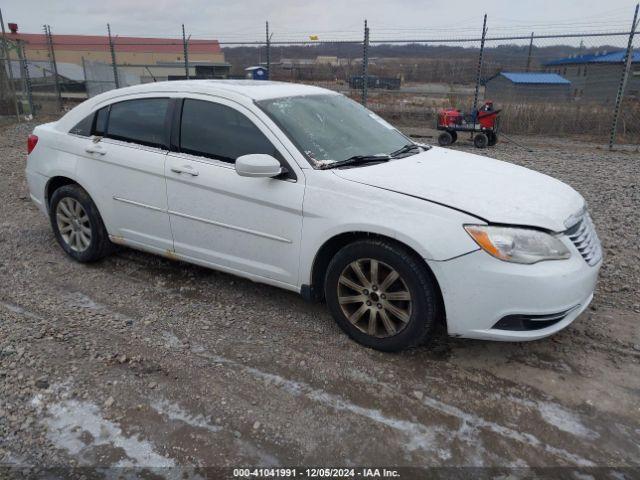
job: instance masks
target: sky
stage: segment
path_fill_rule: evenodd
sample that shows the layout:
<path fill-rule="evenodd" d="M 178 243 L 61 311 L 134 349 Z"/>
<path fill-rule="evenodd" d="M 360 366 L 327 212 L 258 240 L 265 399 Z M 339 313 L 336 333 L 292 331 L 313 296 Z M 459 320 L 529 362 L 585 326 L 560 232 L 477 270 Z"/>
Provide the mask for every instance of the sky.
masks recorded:
<path fill-rule="evenodd" d="M 20 31 L 26 33 L 41 32 L 43 23 L 49 24 L 53 34 L 106 34 L 106 24 L 110 22 L 113 34 L 127 36 L 180 37 L 182 22 L 191 37 L 235 41 L 263 40 L 265 36 L 265 20 L 269 21 L 273 41 L 309 40 L 309 35 L 317 35 L 320 40 L 361 39 L 364 18 L 369 22 L 372 40 L 379 39 L 478 37 L 481 31 L 483 14 L 488 14 L 488 35 L 501 36 L 527 34 L 533 31 L 540 34 L 591 31 L 629 30 L 636 3 L 628 0 L 510 0 L 459 1 L 411 0 L 320 0 L 310 1 L 288 0 L 3 0 L 0 5 L 5 22 L 19 23 Z"/>

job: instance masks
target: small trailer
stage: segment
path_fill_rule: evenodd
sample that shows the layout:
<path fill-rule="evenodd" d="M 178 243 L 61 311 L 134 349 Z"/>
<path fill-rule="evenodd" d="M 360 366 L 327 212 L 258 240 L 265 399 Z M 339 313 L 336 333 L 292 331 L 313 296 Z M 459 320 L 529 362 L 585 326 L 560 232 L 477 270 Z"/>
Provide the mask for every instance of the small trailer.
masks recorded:
<path fill-rule="evenodd" d="M 487 101 L 480 109 L 469 114 L 466 114 L 456 109 L 445 109 L 438 112 L 437 124 L 436 129 L 442 131 L 438 138 L 438 142 L 440 146 L 449 146 L 457 140 L 458 132 L 470 132 L 473 138 L 474 145 L 478 148 L 484 148 L 495 145 L 498 139 L 498 121 L 500 110 L 493 110 L 493 102 Z"/>

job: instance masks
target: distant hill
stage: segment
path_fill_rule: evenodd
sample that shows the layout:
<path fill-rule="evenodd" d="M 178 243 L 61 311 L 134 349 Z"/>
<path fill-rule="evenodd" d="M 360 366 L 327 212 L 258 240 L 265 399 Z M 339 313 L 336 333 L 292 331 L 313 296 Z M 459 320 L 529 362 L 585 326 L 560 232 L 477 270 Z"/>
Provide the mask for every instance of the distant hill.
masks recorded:
<path fill-rule="evenodd" d="M 473 82 L 480 46 L 407 44 L 377 44 L 369 47 L 369 56 L 372 60 L 370 70 L 373 75 L 377 73 L 394 76 L 400 74 L 408 81 L 441 81 L 457 83 Z M 314 45 L 271 46 L 271 62 L 277 64 L 281 58 L 294 59 L 314 59 L 319 56 L 335 56 L 341 58 L 357 59 L 356 64 L 362 56 L 362 44 L 323 43 Z M 483 77 L 488 77 L 502 70 L 520 71 L 526 69 L 528 50 L 528 45 L 503 44 L 493 47 L 490 41 L 484 50 L 484 62 Z M 621 48 L 608 45 L 590 48 L 557 44 L 533 48 L 531 70 L 538 70 L 542 68 L 542 64 L 551 60 L 570 56 L 587 54 L 605 50 L 610 51 L 621 50 Z M 232 64 L 232 74 L 241 75 L 245 68 L 266 61 L 266 47 L 235 47 L 223 48 L 226 60 Z M 333 73 L 337 77 L 358 73 L 359 67 L 352 66 L 348 69 L 343 68 Z M 326 75 L 326 69 L 318 69 L 318 74 L 324 79 Z M 277 66 L 273 72 L 277 74 Z"/>

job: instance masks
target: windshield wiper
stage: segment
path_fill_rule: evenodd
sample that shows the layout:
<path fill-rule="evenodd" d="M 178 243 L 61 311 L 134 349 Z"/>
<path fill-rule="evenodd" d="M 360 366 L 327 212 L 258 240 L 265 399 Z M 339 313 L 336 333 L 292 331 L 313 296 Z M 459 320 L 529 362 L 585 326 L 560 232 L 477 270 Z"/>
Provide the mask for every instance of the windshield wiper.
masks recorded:
<path fill-rule="evenodd" d="M 384 162 L 388 161 L 392 158 L 388 155 L 357 155 L 348 158 L 344 160 L 338 161 L 332 163 L 320 165 L 318 168 L 321 169 L 328 169 L 340 167 L 344 166 L 357 165 L 368 164 L 366 163 Z"/>
<path fill-rule="evenodd" d="M 403 154 L 408 153 L 415 149 L 417 149 L 422 150 L 422 146 L 415 143 L 411 143 L 405 145 L 399 149 L 389 154 L 389 156 L 393 158 Z"/>

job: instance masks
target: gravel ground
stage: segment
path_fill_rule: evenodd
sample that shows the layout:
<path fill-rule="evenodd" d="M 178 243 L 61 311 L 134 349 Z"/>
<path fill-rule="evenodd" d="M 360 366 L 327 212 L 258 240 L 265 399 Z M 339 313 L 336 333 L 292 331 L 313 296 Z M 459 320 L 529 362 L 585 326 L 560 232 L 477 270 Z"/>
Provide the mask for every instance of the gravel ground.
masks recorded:
<path fill-rule="evenodd" d="M 572 185 L 586 197 L 603 243 L 606 259 L 593 305 L 569 327 L 550 339 L 523 344 L 484 342 L 436 337 L 429 345 L 398 354 L 385 354 L 358 346 L 340 332 L 323 305 L 308 304 L 294 294 L 213 271 L 126 249 L 94 265 L 81 265 L 67 258 L 56 244 L 47 221 L 29 201 L 24 176 L 26 137 L 33 125 L 13 125 L 0 129 L 0 418 L 0 464 L 44 467 L 111 466 L 368 465 L 534 467 L 640 467 L 640 262 L 638 226 L 640 222 L 640 155 L 631 151 L 612 153 L 584 143 L 545 139 L 521 139 L 534 149 L 533 154 L 505 142 L 484 153 L 550 174 Z M 463 142 L 455 147 L 479 153 Z"/>

